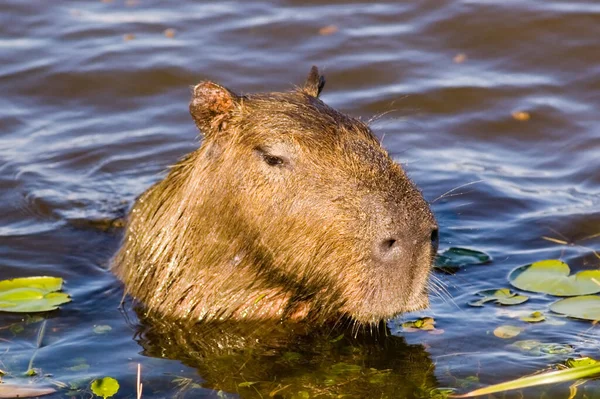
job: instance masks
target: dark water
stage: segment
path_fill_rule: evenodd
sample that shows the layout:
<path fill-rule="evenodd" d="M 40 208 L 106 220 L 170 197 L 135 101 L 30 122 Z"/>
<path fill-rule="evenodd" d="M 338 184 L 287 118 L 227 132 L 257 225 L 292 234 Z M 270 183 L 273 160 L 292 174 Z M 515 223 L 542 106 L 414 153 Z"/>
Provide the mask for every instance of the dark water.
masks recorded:
<path fill-rule="evenodd" d="M 211 371 L 152 351 L 118 309 L 123 290 L 106 266 L 118 245 L 121 231 L 105 228 L 176 159 L 197 147 L 197 133 L 187 111 L 191 85 L 208 78 L 243 92 L 285 90 L 302 82 L 312 63 L 320 66 L 329 80 L 322 97 L 326 103 L 358 117 L 381 115 L 372 125 L 386 147 L 406 168 L 431 202 L 441 226 L 441 248 L 456 245 L 484 250 L 494 257 L 493 264 L 441 277 L 453 299 L 433 298 L 431 309 L 420 314 L 434 316 L 443 335 L 399 332 L 398 324 L 416 315 L 406 315 L 389 323 L 392 333 L 406 339 L 405 350 L 363 354 L 353 359 L 376 369 L 403 369 L 393 361 L 403 355 L 431 371 L 424 381 L 421 374 L 403 374 L 396 396 L 403 397 L 413 388 L 455 387 L 459 392 L 535 372 L 566 357 L 537 357 L 517 351 L 491 333 L 499 324 L 519 324 L 504 308 L 467 308 L 475 290 L 505 286 L 507 273 L 515 267 L 538 260 L 561 257 L 575 269 L 599 267 L 600 261 L 592 252 L 600 249 L 600 238 L 583 239 L 600 231 L 600 3 L 593 1 L 425 1 L 413 2 L 305 1 L 243 2 L 75 1 L 51 2 L 2 0 L 0 8 L 0 278 L 37 275 L 61 275 L 74 301 L 48 316 L 47 331 L 33 364 L 56 380 L 69 384 L 109 375 L 122 382 L 118 397 L 135 397 L 136 364 L 141 363 L 145 397 L 224 397 L 239 390 L 242 396 L 258 396 L 254 391 L 223 383 L 229 393 L 220 392 Z M 0 369 L 10 373 L 11 381 L 27 382 L 22 377 L 34 350 L 40 322 L 3 313 L 0 317 Z M 564 326 L 530 325 L 518 338 L 572 344 L 576 354 L 599 356 L 598 330 L 587 323 L 569 320 Z M 293 381 L 295 368 L 273 368 L 268 374 L 271 381 Z M 291 385 L 313 384 L 319 376 L 309 377 L 306 364 Z M 545 309 L 550 299 L 536 296 L 520 309 Z M 600 391 L 599 383 L 591 382 L 579 389 L 578 397 Z M 355 397 L 385 396 L 359 387 L 347 392 Z M 568 383 L 551 388 L 551 395 L 568 397 Z M 541 237 L 561 238 L 578 245 L 560 246 Z M 94 325 L 112 327 L 106 334 L 95 334 Z M 541 389 L 524 390 L 525 397 L 539 397 Z M 516 120 L 513 112 L 527 112 L 529 120 Z M 439 200 L 443 193 L 467 184 Z M 68 397 L 63 389 L 53 397 Z"/>

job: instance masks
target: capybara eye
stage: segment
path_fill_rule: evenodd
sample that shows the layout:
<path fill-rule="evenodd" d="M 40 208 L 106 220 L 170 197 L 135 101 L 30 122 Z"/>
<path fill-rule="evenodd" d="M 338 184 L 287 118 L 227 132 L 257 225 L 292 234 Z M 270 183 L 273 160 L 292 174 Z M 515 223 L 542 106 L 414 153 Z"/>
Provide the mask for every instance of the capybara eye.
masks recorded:
<path fill-rule="evenodd" d="M 263 158 L 267 165 L 272 166 L 279 166 L 283 164 L 284 162 L 284 160 L 282 158 L 275 156 L 267 154 L 263 154 Z"/>

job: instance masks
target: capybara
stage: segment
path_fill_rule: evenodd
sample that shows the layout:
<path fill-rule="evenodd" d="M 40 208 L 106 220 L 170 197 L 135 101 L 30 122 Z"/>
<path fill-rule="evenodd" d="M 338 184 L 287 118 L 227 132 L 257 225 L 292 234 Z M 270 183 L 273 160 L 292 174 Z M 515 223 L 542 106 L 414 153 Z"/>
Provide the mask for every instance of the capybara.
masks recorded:
<path fill-rule="evenodd" d="M 144 304 L 148 310 L 169 317 L 194 321 L 225 320 L 287 320 L 317 322 L 349 318 L 360 324 L 375 323 L 400 313 L 428 306 L 427 283 L 438 240 L 436 221 L 427 203 L 400 166 L 393 161 L 365 123 L 334 110 L 318 99 L 325 81 L 314 66 L 304 85 L 289 92 L 240 95 L 207 80 L 194 87 L 189 111 L 204 137 L 201 146 L 176 164 L 164 179 L 151 187 L 136 201 L 130 213 L 123 244 L 113 261 L 113 272 L 124 282 L 127 292 Z"/>

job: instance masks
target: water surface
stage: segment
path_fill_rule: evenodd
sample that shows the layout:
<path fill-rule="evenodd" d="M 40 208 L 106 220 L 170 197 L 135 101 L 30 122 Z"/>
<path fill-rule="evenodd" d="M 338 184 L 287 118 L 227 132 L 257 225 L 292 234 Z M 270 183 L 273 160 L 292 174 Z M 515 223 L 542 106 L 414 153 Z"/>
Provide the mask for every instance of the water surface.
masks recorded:
<path fill-rule="evenodd" d="M 328 78 L 322 99 L 332 106 L 365 119 L 377 117 L 371 125 L 386 147 L 408 171 L 432 205 L 441 226 L 441 247 L 462 246 L 486 251 L 495 259 L 491 265 L 466 270 L 452 276 L 440 275 L 452 299 L 433 297 L 431 310 L 389 321 L 391 332 L 405 340 L 424 362 L 434 365 L 426 382 L 407 381 L 407 386 L 452 387 L 462 391 L 528 374 L 565 359 L 533 356 L 516 350 L 490 332 L 499 324 L 519 324 L 500 308 L 477 309 L 465 306 L 476 290 L 506 286 L 506 276 L 514 267 L 544 259 L 560 257 L 576 269 L 599 267 L 600 238 L 584 239 L 600 232 L 600 3 L 593 1 L 434 1 L 402 2 L 320 1 L 164 2 L 147 0 L 107 1 L 63 1 L 45 5 L 35 1 L 3 0 L 0 15 L 0 207 L 0 278 L 49 274 L 63 277 L 74 302 L 48 315 L 48 328 L 33 365 L 66 384 L 109 375 L 121 381 L 120 397 L 134 397 L 137 363 L 143 367 L 144 397 L 210 397 L 257 394 L 242 387 L 223 392 L 195 365 L 145 348 L 132 323 L 117 309 L 124 290 L 106 268 L 122 234 L 110 226 L 143 190 L 162 176 L 165 168 L 198 146 L 197 133 L 187 110 L 191 85 L 208 78 L 241 92 L 286 90 L 302 82 L 312 64 L 318 65 Z M 32 354 L 40 321 L 2 313 L 0 317 L 0 367 L 15 378 L 25 371 Z M 530 325 L 518 338 L 572 344 L 576 354 L 598 356 L 597 327 L 571 319 L 564 326 Z M 444 334 L 406 333 L 397 326 L 404 320 L 424 315 L 434 316 Z M 544 309 L 551 299 L 536 294 L 524 309 Z M 578 396 L 600 391 L 598 383 L 591 382 L 580 388 Z M 552 388 L 551 394 L 568 397 L 568 384 Z M 544 239 L 545 235 L 577 244 L 562 246 Z M 113 328 L 104 335 L 93 333 L 97 325 Z M 540 397 L 539 388 L 522 392 L 525 397 Z M 385 357 L 384 352 L 367 356 L 372 363 Z M 528 121 L 513 117 L 514 112 L 528 113 Z M 393 367 L 388 359 L 375 368 Z M 358 389 L 354 397 L 367 395 Z"/>

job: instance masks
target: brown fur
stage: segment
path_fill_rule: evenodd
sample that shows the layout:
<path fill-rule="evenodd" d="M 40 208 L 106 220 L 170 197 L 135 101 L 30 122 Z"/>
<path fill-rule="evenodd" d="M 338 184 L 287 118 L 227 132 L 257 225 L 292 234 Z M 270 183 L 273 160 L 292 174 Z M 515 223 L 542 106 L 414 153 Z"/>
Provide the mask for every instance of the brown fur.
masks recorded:
<path fill-rule="evenodd" d="M 359 322 L 370 323 L 404 312 L 427 306 L 426 282 L 437 243 L 429 241 L 436 222 L 426 202 L 398 164 L 393 162 L 366 124 L 326 106 L 318 97 L 325 81 L 314 67 L 304 87 L 287 93 L 274 93 L 239 96 L 212 82 L 203 82 L 195 87 L 190 112 L 205 138 L 201 146 L 174 166 L 166 178 L 153 186 L 138 199 L 130 213 L 126 235 L 113 264 L 114 273 L 125 283 L 127 292 L 160 314 L 191 320 L 246 319 L 305 319 L 321 321 L 348 315 Z M 372 254 L 373 244 L 389 230 L 402 239 L 403 258 L 392 265 L 374 262 Z"/>

